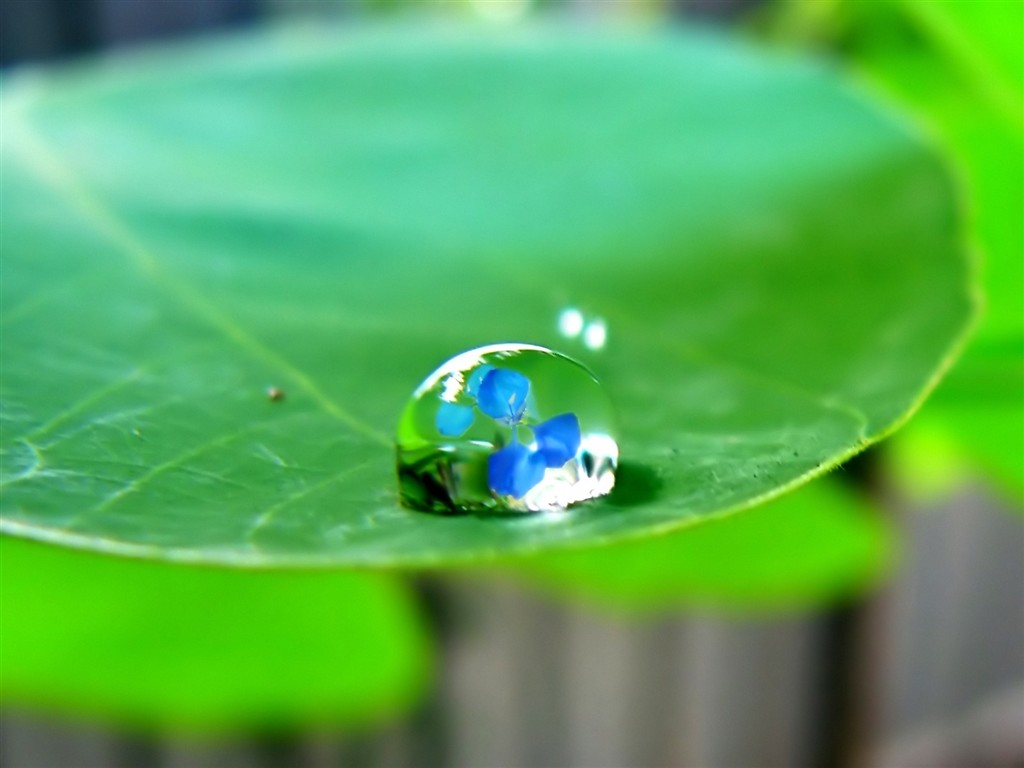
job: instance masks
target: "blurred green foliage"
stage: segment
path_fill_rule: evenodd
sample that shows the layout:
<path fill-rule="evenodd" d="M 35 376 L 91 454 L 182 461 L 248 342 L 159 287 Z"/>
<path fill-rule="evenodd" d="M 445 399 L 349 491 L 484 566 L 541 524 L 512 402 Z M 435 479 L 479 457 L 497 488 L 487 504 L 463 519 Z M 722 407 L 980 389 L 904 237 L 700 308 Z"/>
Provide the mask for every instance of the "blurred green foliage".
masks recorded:
<path fill-rule="evenodd" d="M 214 732 L 235 729 L 365 725 L 403 710 L 422 692 L 428 677 L 429 645 L 412 597 L 395 578 L 379 574 L 331 571 L 269 572 L 177 566 L 80 552 L 0 536 L 0 637 L 0 688 L 4 705 L 16 703 L 109 720 L 134 727 Z"/>
<path fill-rule="evenodd" d="M 533 582 L 602 607 L 635 611 L 662 611 L 682 605 L 743 610 L 802 609 L 852 595 L 874 583 L 884 573 L 893 553 L 892 530 L 876 509 L 838 482 L 827 477 L 744 513 L 716 519 L 693 529 L 597 549 L 544 555 L 529 561 L 517 571 Z"/>
<path fill-rule="evenodd" d="M 771 14 L 775 34 L 792 41 L 836 52 L 873 87 L 932 134 L 960 176 L 966 192 L 972 239 L 983 254 L 982 272 L 987 311 L 968 350 L 913 424 L 893 444 L 894 466 L 914 490 L 940 494 L 970 475 L 957 467 L 967 460 L 983 471 L 1016 500 L 1013 509 L 1024 510 L 1024 223 L 1024 44 L 1024 3 L 999 0 L 889 0 L 869 3 L 797 0 L 775 4 Z"/>

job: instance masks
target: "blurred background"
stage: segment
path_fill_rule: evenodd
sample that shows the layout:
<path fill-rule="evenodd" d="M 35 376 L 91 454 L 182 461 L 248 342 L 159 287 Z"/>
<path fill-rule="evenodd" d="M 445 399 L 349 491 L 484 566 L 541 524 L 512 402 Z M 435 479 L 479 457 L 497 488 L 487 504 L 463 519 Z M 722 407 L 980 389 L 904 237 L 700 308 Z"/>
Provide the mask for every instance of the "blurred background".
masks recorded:
<path fill-rule="evenodd" d="M 866 591 L 837 596 L 818 605 L 754 609 L 691 601 L 638 614 L 574 599 L 498 574 L 411 575 L 418 611 L 435 641 L 436 663 L 433 682 L 414 707 L 370 728 L 341 729 L 321 724 L 293 731 L 197 738 L 186 734 L 132 731 L 98 723 L 49 716 L 8 704 L 3 715 L 0 763 L 7 768 L 58 766 L 460 766 L 552 767 L 699 766 L 733 768 L 765 766 L 1024 766 L 1024 555 L 1019 468 L 1024 451 L 1024 424 L 1017 409 L 1003 425 L 1012 435 L 1000 444 L 1003 458 L 1019 449 L 1009 473 L 963 459 L 944 437 L 942 450 L 934 450 L 936 429 L 924 429 L 876 449 L 838 473 L 851 488 L 872 487 L 873 513 L 894 524 L 899 542 L 889 570 Z M 8 71 L 28 65 L 295 18 L 322 18 L 327 23 L 454 17 L 498 24 L 550 17 L 582 25 L 704 24 L 771 45 L 796 47 L 833 59 L 854 77 L 871 80 L 876 54 L 920 61 L 936 55 L 933 42 L 901 3 L 735 0 L 91 0 L 4 0 L 0 5 L 0 60 Z M 1001 223 L 1015 234 L 1001 258 L 1011 287 L 1019 275 L 1021 218 Z M 990 2 L 1020 45 L 1024 46 L 1020 3 Z M 1004 157 L 1011 199 L 1020 202 L 1020 152 Z M 949 161 L 971 180 L 970 157 L 951 146 Z M 894 109 L 916 109 L 896 88 L 889 92 Z M 925 412 L 924 426 L 942 421 Z"/>

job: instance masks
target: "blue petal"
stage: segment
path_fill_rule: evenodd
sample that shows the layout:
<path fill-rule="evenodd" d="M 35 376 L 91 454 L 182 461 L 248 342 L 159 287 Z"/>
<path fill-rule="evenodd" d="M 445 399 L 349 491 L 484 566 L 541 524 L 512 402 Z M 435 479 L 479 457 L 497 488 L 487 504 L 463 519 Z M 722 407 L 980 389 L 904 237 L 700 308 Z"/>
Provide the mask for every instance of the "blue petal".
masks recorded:
<path fill-rule="evenodd" d="M 494 368 L 486 374 L 480 384 L 477 397 L 480 409 L 489 416 L 510 424 L 519 422 L 522 418 L 530 385 L 527 377 L 513 370 Z"/>
<path fill-rule="evenodd" d="M 478 390 L 483 379 L 490 371 L 494 370 L 494 366 L 487 364 L 483 364 L 474 370 L 467 380 L 464 391 L 468 395 L 472 397 L 476 397 Z"/>
<path fill-rule="evenodd" d="M 471 407 L 443 401 L 438 408 L 435 421 L 438 432 L 445 436 L 456 437 L 463 435 L 474 421 L 474 413 Z"/>
<path fill-rule="evenodd" d="M 576 455 L 581 441 L 581 431 L 577 416 L 572 413 L 566 413 L 552 418 L 534 427 L 533 431 L 537 446 L 537 452 L 544 457 L 547 466 L 553 468 L 560 467 Z"/>
<path fill-rule="evenodd" d="M 496 494 L 520 499 L 543 479 L 545 468 L 544 458 L 521 444 L 514 442 L 504 448 L 491 454 L 488 459 L 488 476 L 489 486 Z"/>

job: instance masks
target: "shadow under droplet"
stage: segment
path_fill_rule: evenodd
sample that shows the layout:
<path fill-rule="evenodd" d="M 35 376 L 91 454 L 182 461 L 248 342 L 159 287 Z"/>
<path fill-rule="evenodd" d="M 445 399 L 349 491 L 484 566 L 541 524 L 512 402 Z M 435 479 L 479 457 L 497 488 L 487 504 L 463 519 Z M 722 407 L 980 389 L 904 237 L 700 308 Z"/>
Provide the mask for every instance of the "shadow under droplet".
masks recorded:
<path fill-rule="evenodd" d="M 616 472 L 616 480 L 614 488 L 605 501 L 607 505 L 613 507 L 626 508 L 640 506 L 651 502 L 659 497 L 664 484 L 663 480 L 655 469 L 648 465 L 637 462 L 621 462 Z"/>

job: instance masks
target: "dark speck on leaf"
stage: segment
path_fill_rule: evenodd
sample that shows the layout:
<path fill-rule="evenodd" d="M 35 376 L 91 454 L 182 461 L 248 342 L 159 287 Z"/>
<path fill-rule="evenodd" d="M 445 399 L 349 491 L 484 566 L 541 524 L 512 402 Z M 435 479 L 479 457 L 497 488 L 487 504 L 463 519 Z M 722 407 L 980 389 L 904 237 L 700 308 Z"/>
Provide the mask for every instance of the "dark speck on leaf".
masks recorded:
<path fill-rule="evenodd" d="M 269 387 L 266 392 L 267 399 L 273 402 L 277 402 L 282 401 L 285 397 L 285 391 L 277 387 Z"/>

